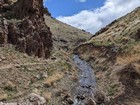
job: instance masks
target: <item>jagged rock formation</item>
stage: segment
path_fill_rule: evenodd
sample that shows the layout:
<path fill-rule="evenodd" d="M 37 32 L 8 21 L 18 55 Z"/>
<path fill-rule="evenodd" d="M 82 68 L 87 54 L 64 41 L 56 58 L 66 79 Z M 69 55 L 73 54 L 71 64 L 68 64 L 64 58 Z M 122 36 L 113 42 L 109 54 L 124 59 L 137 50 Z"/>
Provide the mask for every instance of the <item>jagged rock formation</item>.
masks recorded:
<path fill-rule="evenodd" d="M 18 0 L 16 4 L 14 5 L 16 5 L 15 8 L 15 12 L 17 17 L 22 18 L 29 16 L 30 18 L 34 18 L 36 16 L 37 17 L 38 15 L 38 18 L 42 18 L 43 16 L 43 8 L 44 10 L 43 4 L 43 0 Z"/>
<path fill-rule="evenodd" d="M 43 12 L 44 12 L 43 1 L 44 0 L 19 0 L 14 4 L 12 12 L 16 16 L 11 19 L 8 18 L 8 20 L 4 19 L 2 19 L 2 22 L 0 34 L 1 34 L 0 39 L 0 44 L 5 44 L 7 41 L 15 45 L 16 45 L 16 47 L 19 51 L 27 53 L 29 55 L 35 55 L 35 56 L 48 58 L 50 55 L 51 50 L 52 48 L 52 44 L 51 33 L 49 27 L 47 27 L 44 21 Z M 13 19 L 17 19 L 15 21 L 11 20 Z M 8 36 L 8 41 L 7 39 Z M 7 15 L 3 15 L 5 16 Z"/>

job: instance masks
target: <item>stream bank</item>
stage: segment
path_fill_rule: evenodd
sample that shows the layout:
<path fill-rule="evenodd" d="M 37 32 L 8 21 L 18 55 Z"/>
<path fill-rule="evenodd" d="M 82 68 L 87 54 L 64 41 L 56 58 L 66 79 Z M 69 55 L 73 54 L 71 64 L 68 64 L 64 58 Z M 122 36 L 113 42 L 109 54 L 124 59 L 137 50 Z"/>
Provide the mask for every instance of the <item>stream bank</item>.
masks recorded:
<path fill-rule="evenodd" d="M 76 66 L 79 68 L 80 72 L 79 78 L 77 83 L 75 87 L 73 88 L 73 92 L 72 92 L 74 100 L 74 104 L 72 105 L 86 105 L 87 101 L 90 100 L 94 100 L 94 97 L 96 93 L 96 81 L 93 68 L 85 61 L 81 60 L 79 56 L 78 55 L 74 55 L 73 58 L 73 60 Z"/>

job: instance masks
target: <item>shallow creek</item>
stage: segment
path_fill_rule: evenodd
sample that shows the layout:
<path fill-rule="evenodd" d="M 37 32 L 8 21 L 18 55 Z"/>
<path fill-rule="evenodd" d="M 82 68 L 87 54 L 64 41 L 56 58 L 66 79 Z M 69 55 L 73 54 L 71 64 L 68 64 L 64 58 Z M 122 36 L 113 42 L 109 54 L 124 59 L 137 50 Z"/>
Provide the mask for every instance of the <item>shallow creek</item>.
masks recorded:
<path fill-rule="evenodd" d="M 94 95 L 96 91 L 96 81 L 93 69 L 92 68 L 88 63 L 80 59 L 78 55 L 74 55 L 73 58 L 73 60 L 76 65 L 79 69 L 80 70 L 79 77 L 78 81 L 75 87 L 74 87 L 72 92 L 74 100 L 74 104 L 72 105 L 86 105 L 88 99 L 90 98 L 94 99 Z"/>

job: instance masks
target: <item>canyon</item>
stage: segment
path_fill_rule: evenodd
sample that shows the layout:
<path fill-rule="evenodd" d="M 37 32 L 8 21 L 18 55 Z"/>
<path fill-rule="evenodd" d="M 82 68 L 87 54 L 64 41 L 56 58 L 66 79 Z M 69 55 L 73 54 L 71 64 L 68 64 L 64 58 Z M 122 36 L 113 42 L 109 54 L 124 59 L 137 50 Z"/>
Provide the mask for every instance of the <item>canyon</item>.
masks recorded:
<path fill-rule="evenodd" d="M 48 9 L 43 7 L 43 0 L 1 0 L 0 3 L 0 105 L 139 105 L 140 101 L 140 30 L 140 6 L 130 13 L 114 21 L 93 35 L 90 33 L 73 27 L 59 21 L 52 17 Z"/>

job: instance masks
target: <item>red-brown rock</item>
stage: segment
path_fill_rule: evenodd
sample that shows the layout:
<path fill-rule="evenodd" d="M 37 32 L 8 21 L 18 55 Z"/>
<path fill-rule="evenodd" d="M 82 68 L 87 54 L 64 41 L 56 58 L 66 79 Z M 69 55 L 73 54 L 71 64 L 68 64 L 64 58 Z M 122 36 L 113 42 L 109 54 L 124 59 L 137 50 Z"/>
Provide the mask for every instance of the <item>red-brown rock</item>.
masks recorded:
<path fill-rule="evenodd" d="M 13 11 L 14 11 L 16 18 L 18 21 L 10 22 L 7 29 L 5 29 L 6 30 L 8 30 L 8 32 L 0 32 L 0 44 L 6 43 L 5 42 L 5 37 L 8 36 L 8 42 L 10 42 L 12 44 L 16 45 L 16 47 L 19 51 L 27 53 L 29 55 L 33 55 L 35 56 L 48 58 L 52 49 L 52 41 L 50 29 L 51 28 L 47 27 L 44 21 L 44 17 L 43 15 L 44 9 L 43 4 L 43 0 L 19 0 L 14 4 L 13 8 L 14 7 Z M 4 31 L 5 30 L 3 28 L 2 31 Z M 2 27 L 1 28 L 5 27 L 5 25 Z"/>

